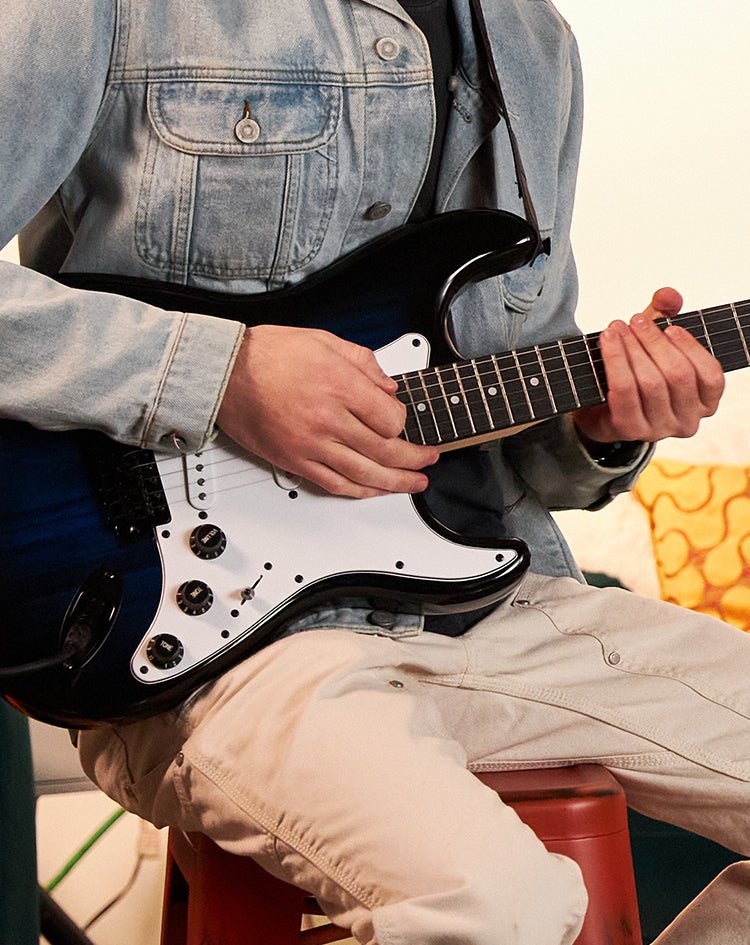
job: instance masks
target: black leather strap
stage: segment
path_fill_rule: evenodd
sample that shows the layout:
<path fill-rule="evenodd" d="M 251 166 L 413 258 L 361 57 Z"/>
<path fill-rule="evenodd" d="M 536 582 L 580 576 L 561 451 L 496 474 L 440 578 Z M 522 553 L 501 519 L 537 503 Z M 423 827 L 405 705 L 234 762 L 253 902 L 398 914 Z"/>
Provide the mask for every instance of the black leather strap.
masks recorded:
<path fill-rule="evenodd" d="M 505 102 L 499 77 L 496 66 L 480 0 L 470 0 L 476 28 L 482 43 L 486 63 L 491 83 L 486 91 L 498 113 L 506 124 L 511 146 L 520 198 L 523 203 L 526 218 L 539 235 L 538 219 L 531 195 L 518 143 Z M 543 243 L 540 235 L 540 251 L 549 253 L 549 241 Z"/>

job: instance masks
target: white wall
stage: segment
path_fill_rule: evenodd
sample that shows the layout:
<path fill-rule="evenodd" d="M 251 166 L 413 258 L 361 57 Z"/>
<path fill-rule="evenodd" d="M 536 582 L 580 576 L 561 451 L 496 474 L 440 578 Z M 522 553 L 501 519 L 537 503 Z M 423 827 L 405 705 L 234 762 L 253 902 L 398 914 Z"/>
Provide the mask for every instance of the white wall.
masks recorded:
<path fill-rule="evenodd" d="M 742 0 L 714 0 L 711 4 L 658 0 L 631 0 L 627 3 L 586 0 L 558 0 L 557 5 L 579 36 L 587 84 L 587 116 L 583 160 L 574 231 L 582 282 L 580 321 L 584 331 L 598 330 L 614 317 L 626 317 L 645 304 L 654 288 L 669 283 L 683 291 L 688 309 L 750 297 L 747 226 L 750 215 L 750 185 L 746 171 L 750 142 L 749 81 L 746 77 L 745 37 L 750 36 L 750 6 Z M 611 560 L 629 583 L 646 591 L 655 589 L 645 521 L 629 497 L 621 497 L 608 509 L 598 514 L 566 513 L 559 518 L 583 565 L 598 570 Z M 725 405 L 692 442 L 670 441 L 659 448 L 663 454 L 700 460 L 750 461 L 746 404 L 750 403 L 750 371 L 731 375 Z M 103 844 L 99 856 L 61 885 L 58 893 L 81 920 L 92 913 L 127 875 L 139 841 L 132 825 L 122 823 Z M 109 802 L 93 794 L 46 799 L 40 809 L 40 856 L 43 878 L 48 877 L 110 809 Z M 113 918 L 91 933 L 98 945 L 121 945 L 125 933 L 129 945 L 155 945 L 159 872 L 149 868 Z"/>
<path fill-rule="evenodd" d="M 586 83 L 586 117 L 583 155 L 574 226 L 574 238 L 581 278 L 579 320 L 583 331 L 602 329 L 613 317 L 627 317 L 647 303 L 654 288 L 672 284 L 684 294 L 686 310 L 750 298 L 748 219 L 750 215 L 750 180 L 747 157 L 750 151 L 750 90 L 744 39 L 750 35 L 750 6 L 741 0 L 715 0 L 710 4 L 660 0 L 631 0 L 627 3 L 557 0 L 556 6 L 574 27 L 581 50 Z M 563 513 L 558 518 L 584 568 L 613 570 L 641 592 L 657 593 L 645 517 L 631 496 L 622 496 L 600 513 Z M 744 463 L 750 461 L 746 404 L 750 403 L 750 371 L 730 374 L 721 410 L 690 440 L 669 440 L 659 445 L 658 454 L 698 462 L 722 461 Z"/>

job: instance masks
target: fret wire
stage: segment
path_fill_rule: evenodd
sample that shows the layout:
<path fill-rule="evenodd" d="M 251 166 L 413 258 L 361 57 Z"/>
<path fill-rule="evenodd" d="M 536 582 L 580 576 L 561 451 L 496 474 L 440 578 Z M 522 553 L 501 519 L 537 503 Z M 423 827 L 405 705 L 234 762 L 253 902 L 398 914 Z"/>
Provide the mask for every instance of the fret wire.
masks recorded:
<path fill-rule="evenodd" d="M 445 403 L 452 423 L 456 430 L 456 439 L 465 438 L 475 432 L 472 427 L 468 411 L 461 395 L 461 391 L 456 376 L 456 365 L 447 365 L 443 367 L 444 374 L 441 379 L 445 396 Z"/>
<path fill-rule="evenodd" d="M 538 345 L 535 345 L 534 347 L 539 365 L 547 390 L 552 407 L 555 413 L 558 413 L 557 406 L 544 365 L 542 361 L 540 350 Z"/>
<path fill-rule="evenodd" d="M 423 372 L 421 370 L 417 372 L 420 383 L 424 391 L 426 400 L 433 422 L 438 440 L 438 442 L 442 442 L 442 438 L 433 406 L 433 400 L 430 395 L 424 380 Z"/>
<path fill-rule="evenodd" d="M 495 427 L 491 424 L 492 418 L 489 414 L 483 387 L 478 377 L 474 360 L 458 364 L 458 372 L 461 379 L 472 421 L 477 435 L 489 432 Z"/>
<path fill-rule="evenodd" d="M 472 359 L 471 364 L 476 377 L 479 391 L 480 391 L 484 407 L 490 427 L 493 431 L 495 428 L 495 424 L 490 411 L 481 379 L 477 367 L 476 361 Z"/>
<path fill-rule="evenodd" d="M 466 370 L 471 370 L 477 382 L 476 388 L 463 378 L 455 365 L 451 366 L 460 392 L 472 432 L 476 431 L 469 396 L 475 394 L 479 397 L 492 429 L 498 428 L 487 398 L 487 383 L 496 381 L 502 394 L 510 425 L 518 423 L 513 410 L 524 406 L 536 418 L 519 356 L 533 352 L 540 364 L 553 410 L 558 409 L 551 382 L 553 377 L 564 371 L 577 406 L 581 406 L 578 391 L 585 389 L 575 383 L 573 372 L 586 364 L 590 367 L 599 397 L 605 399 L 600 379 L 603 363 L 600 351 L 591 348 L 597 333 L 590 336 L 583 335 L 525 349 L 466 362 Z M 735 363 L 728 360 L 737 350 L 732 341 L 738 332 L 746 361 L 750 364 L 750 350 L 745 332 L 750 329 L 750 300 L 711 310 L 687 313 L 671 318 L 659 319 L 664 324 L 680 324 L 714 355 L 734 369 Z M 436 385 L 426 383 L 423 376 L 419 378 L 435 423 L 436 433 L 441 436 L 433 391 L 439 388 L 438 396 L 457 438 L 461 436 L 454 421 L 454 413 L 447 402 L 448 397 L 441 374 L 435 370 Z M 510 396 L 502 377 L 499 359 L 510 369 L 513 362 L 522 397 Z M 546 370 L 541 354 L 555 350 L 559 353 L 563 367 Z M 424 442 L 425 436 L 410 386 L 404 374 L 404 389 L 414 408 L 414 419 Z M 577 351 L 566 351 L 565 342 L 577 342 L 581 343 L 583 357 L 579 360 Z M 492 372 L 492 376 L 483 379 L 480 370 L 485 367 Z M 705 317 L 706 313 L 712 315 L 710 332 Z M 696 319 L 701 323 L 691 327 L 690 322 Z"/>
<path fill-rule="evenodd" d="M 493 354 L 490 359 L 500 390 L 502 394 L 508 416 L 511 426 L 515 425 L 515 420 L 504 383 L 501 376 L 496 355 Z"/>
<path fill-rule="evenodd" d="M 458 438 L 459 435 L 455 424 L 452 411 L 451 411 L 447 395 L 440 373 L 440 368 L 436 366 L 434 373 L 437 379 L 440 389 L 442 398 L 444 402 L 451 425 L 454 437 Z"/>
<path fill-rule="evenodd" d="M 591 351 L 588 340 L 588 337 L 584 335 L 584 343 L 594 376 L 599 394 L 602 400 L 606 400 L 604 393 L 601 387 L 600 381 L 594 361 L 592 357 Z"/>
<path fill-rule="evenodd" d="M 409 397 L 411 404 L 413 413 L 412 414 L 416 422 L 422 444 L 426 445 L 427 441 L 425 437 L 416 403 L 413 396 L 409 382 L 409 375 L 403 375 L 405 384 L 405 389 Z"/>
<path fill-rule="evenodd" d="M 407 387 L 405 374 L 394 376 L 394 378 L 399 386 L 397 390 L 397 398 L 407 407 L 404 427 L 402 431 L 402 435 L 407 442 L 412 442 L 409 431 L 409 424 L 414 425 L 414 418 L 412 412 L 409 411 L 408 406 L 398 395 L 402 393 L 407 393 Z"/>
<path fill-rule="evenodd" d="M 749 366 L 750 364 L 750 352 L 749 352 L 744 332 L 741 325 L 738 312 L 734 303 L 732 303 L 731 308 L 732 314 L 737 327 L 737 330 L 741 340 L 745 355 L 746 360 Z"/>
<path fill-rule="evenodd" d="M 577 408 L 581 408 L 581 405 L 571 371 L 570 364 L 562 341 L 558 341 L 557 344 L 561 353 L 565 368 Z"/>
<path fill-rule="evenodd" d="M 462 380 L 460 376 L 457 363 L 452 365 L 458 384 L 459 388 L 463 397 L 468 419 L 473 433 L 477 433 L 473 420 L 464 388 Z"/>
<path fill-rule="evenodd" d="M 704 316 L 702 310 L 698 310 L 697 314 L 699 317 L 703 327 L 704 334 L 708 348 L 711 354 L 715 356 L 711 340 L 709 336 L 707 327 Z"/>
<path fill-rule="evenodd" d="M 548 383 L 542 383 L 542 377 L 546 381 L 544 366 L 541 361 L 538 347 L 534 346 L 522 350 L 517 353 L 517 357 L 524 381 L 526 391 L 533 413 L 534 419 L 539 420 L 554 415 L 557 411 Z"/>
<path fill-rule="evenodd" d="M 494 429 L 505 429 L 512 425 L 512 421 L 510 413 L 510 408 L 503 385 L 498 380 L 497 371 L 479 373 L 482 389 Z"/>
<path fill-rule="evenodd" d="M 518 372 L 522 390 L 525 396 L 527 406 L 532 419 L 535 419 L 535 414 L 526 387 L 525 379 L 523 376 L 518 356 L 514 350 L 512 356 L 514 360 L 516 368 Z"/>

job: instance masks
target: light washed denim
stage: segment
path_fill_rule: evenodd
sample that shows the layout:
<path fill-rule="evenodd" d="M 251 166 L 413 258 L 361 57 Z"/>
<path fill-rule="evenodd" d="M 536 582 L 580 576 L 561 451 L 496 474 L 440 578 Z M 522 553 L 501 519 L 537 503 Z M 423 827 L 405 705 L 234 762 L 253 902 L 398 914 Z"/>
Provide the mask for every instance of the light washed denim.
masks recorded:
<path fill-rule="evenodd" d="M 299 280 L 357 246 L 407 220 L 424 178 L 432 141 L 434 114 L 431 65 L 424 37 L 395 0 L 232 0 L 197 4 L 183 0 L 82 0 L 55 4 L 33 0 L 3 11 L 0 34 L 0 177 L 3 189 L 0 241 L 8 240 L 39 212 L 24 260 L 32 269 L 114 272 L 223 290 L 258 291 Z M 168 446 L 174 430 L 195 450 L 213 435 L 216 414 L 243 330 L 238 324 L 191 314 L 168 313 L 128 299 L 70 291 L 37 272 L 5 264 L 0 285 L 0 413 L 50 429 L 93 427 L 123 441 L 152 448 Z M 543 234 L 551 238 L 552 252 L 524 270 L 487 281 L 463 295 L 454 314 L 460 344 L 467 357 L 575 334 L 576 275 L 568 238 L 581 126 L 581 77 L 574 36 L 551 4 L 542 0 L 494 0 L 485 4 L 485 14 L 507 103 L 517 133 Z M 579 574 L 547 508 L 596 506 L 630 485 L 643 460 L 621 469 L 604 469 L 588 458 L 567 418 L 524 432 L 493 448 L 493 467 L 507 507 L 506 528 L 530 543 L 535 571 L 552 575 Z M 462 49 L 438 185 L 439 210 L 488 204 L 522 213 L 506 130 L 482 98 L 467 0 L 454 0 Z M 303 625 L 367 626 L 360 610 L 342 609 L 304 620 Z M 258 139 L 245 144 L 234 131 L 247 102 L 261 129 Z M 379 200 L 393 207 L 384 219 L 371 220 L 365 210 Z M 393 634 L 418 626 L 418 618 L 403 616 Z M 382 55 L 384 37 L 397 55 Z"/>

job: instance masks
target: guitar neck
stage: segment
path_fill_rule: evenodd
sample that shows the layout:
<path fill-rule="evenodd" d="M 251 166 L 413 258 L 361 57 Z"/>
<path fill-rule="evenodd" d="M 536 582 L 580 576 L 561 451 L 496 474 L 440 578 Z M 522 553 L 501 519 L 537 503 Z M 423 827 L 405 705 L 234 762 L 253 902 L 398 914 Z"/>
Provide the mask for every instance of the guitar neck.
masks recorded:
<path fill-rule="evenodd" d="M 599 343 L 600 332 L 408 373 L 398 376 L 398 396 L 407 409 L 404 437 L 411 442 L 451 449 L 473 442 L 503 437 L 512 431 L 580 408 L 602 404 L 607 400 L 607 384 Z M 722 306 L 658 319 L 656 323 L 662 329 L 670 324 L 681 326 L 717 358 L 725 372 L 750 366 L 750 300 Z"/>

